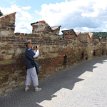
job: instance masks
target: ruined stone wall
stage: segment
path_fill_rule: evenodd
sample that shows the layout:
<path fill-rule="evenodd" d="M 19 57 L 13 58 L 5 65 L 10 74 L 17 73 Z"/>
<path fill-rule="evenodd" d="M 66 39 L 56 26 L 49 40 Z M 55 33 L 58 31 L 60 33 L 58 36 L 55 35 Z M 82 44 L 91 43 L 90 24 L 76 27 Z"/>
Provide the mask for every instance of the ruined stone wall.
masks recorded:
<path fill-rule="evenodd" d="M 13 35 L 15 28 L 15 14 L 17 13 L 10 13 L 12 14 L 1 16 L 0 19 L 0 36 L 9 36 Z"/>
<path fill-rule="evenodd" d="M 42 79 L 54 73 L 55 72 L 65 68 L 66 67 L 70 66 L 75 63 L 81 61 L 82 58 L 81 53 L 86 49 L 79 45 L 82 44 L 76 41 L 75 42 L 71 40 L 69 41 L 68 39 L 67 41 L 62 39 L 57 38 L 52 39 L 53 37 L 52 38 L 48 38 L 45 36 L 41 40 L 40 36 L 28 35 L 26 36 L 21 34 L 21 37 L 20 35 L 9 37 L 0 37 L 0 76 L 0 88 L 1 92 L 6 91 L 15 87 L 18 86 L 22 85 L 24 83 L 26 70 L 24 64 L 23 54 L 25 50 L 25 43 L 26 39 L 30 39 L 33 41 L 33 45 L 39 45 L 40 51 L 40 55 L 38 59 L 37 59 L 39 63 L 41 66 L 40 73 L 39 77 Z M 67 58 L 65 59 L 64 60 L 64 56 L 66 53 Z M 66 59 L 66 63 L 65 61 Z"/>
<path fill-rule="evenodd" d="M 102 49 L 101 44 L 97 44 L 96 46 L 93 46 L 89 44 L 85 44 L 80 42 L 77 40 L 66 40 L 57 38 L 52 39 L 45 36 L 41 40 L 40 36 L 28 35 L 19 35 L 15 36 L 15 35 L 11 37 L 0 37 L 0 86 L 1 94 L 4 90 L 4 92 L 8 91 L 13 88 L 17 86 L 23 85 L 25 79 L 25 75 L 26 71 L 24 64 L 23 54 L 25 50 L 25 42 L 27 39 L 31 39 L 33 41 L 33 45 L 38 45 L 40 49 L 40 55 L 37 60 L 41 66 L 39 78 L 43 79 L 59 70 L 63 69 L 66 67 L 72 66 L 75 63 L 81 62 L 83 60 L 92 59 L 93 57 L 93 49 L 95 49 L 95 56 L 101 56 L 102 54 Z M 65 60 L 64 58 L 64 54 L 65 55 L 67 56 Z"/>
<path fill-rule="evenodd" d="M 60 70 L 73 65 L 75 63 L 81 62 L 83 60 L 92 59 L 93 57 L 94 56 L 101 56 L 102 54 L 102 48 L 104 48 L 101 43 L 94 44 L 90 44 L 81 42 L 77 39 L 66 39 L 60 38 L 60 36 L 53 33 L 42 33 L 42 32 L 34 34 L 30 34 L 14 33 L 14 30 L 11 32 L 11 30 L 8 31 L 12 33 L 11 34 L 11 35 L 6 33 L 6 36 L 5 33 L 0 34 L 0 94 L 2 94 L 11 90 L 14 88 L 24 84 L 26 69 L 24 63 L 24 58 L 25 44 L 26 40 L 31 39 L 33 44 L 34 45 L 38 45 L 40 49 L 40 55 L 37 59 L 41 67 L 40 70 L 39 78 L 41 79 L 45 78 L 50 75 Z M 15 22 L 14 17 L 15 14 L 13 14 L 9 16 L 11 17 L 11 21 L 9 21 L 13 23 Z M 3 22 L 7 25 L 6 26 L 9 24 L 7 20 L 6 22 Z M 0 29 L 0 32 L 2 32 L 2 30 L 7 30 L 4 28 L 2 29 Z M 95 55 L 92 54 L 95 49 Z"/>

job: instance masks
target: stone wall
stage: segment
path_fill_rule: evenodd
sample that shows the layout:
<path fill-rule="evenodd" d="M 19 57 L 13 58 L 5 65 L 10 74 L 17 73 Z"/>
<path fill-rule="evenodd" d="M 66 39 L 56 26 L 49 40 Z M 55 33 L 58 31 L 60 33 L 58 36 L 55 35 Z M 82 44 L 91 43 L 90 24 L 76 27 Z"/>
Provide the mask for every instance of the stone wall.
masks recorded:
<path fill-rule="evenodd" d="M 71 66 L 75 63 L 82 62 L 80 61 L 85 60 L 93 58 L 93 51 L 92 47 L 94 46 L 84 44 L 77 40 L 74 41 L 70 40 L 59 39 L 59 37 L 56 41 L 56 39 L 41 39 L 37 37 L 29 36 L 23 36 L 23 38 L 21 38 L 22 36 L 21 37 L 17 35 L 17 38 L 16 36 L 12 37 L 1 37 L 0 40 L 0 80 L 0 87 L 1 93 L 4 92 L 6 92 L 13 88 L 17 86 L 23 85 L 25 79 L 25 75 L 26 71 L 24 64 L 24 58 L 23 54 L 25 50 L 25 41 L 26 39 L 30 39 L 33 41 L 33 45 L 39 45 L 40 51 L 40 55 L 37 60 L 41 66 L 39 77 L 41 79 L 45 78 L 50 75 L 62 69 L 66 69 L 64 68 L 67 67 Z M 101 48 L 99 44 L 99 47 L 95 49 L 96 53 L 95 56 L 100 56 L 101 54 Z M 66 55 L 67 56 L 65 60 L 64 55 Z"/>
<path fill-rule="evenodd" d="M 0 36 L 9 36 L 13 35 L 15 27 L 15 14 L 17 13 L 10 13 L 12 14 L 8 14 L 0 17 Z"/>
<path fill-rule="evenodd" d="M 17 37 L 13 36 L 15 37 L 1 37 L 0 40 L 0 77 L 0 86 L 1 92 L 3 91 L 7 91 L 7 90 L 15 87 L 18 86 L 22 85 L 25 79 L 25 74 L 26 70 L 23 61 L 24 63 L 23 55 L 25 48 L 25 37 L 23 38 Z M 50 41 L 43 39 L 45 40 L 37 39 L 33 39 L 36 37 L 26 37 L 28 40 L 28 38 L 32 40 L 33 41 L 33 45 L 39 45 L 40 49 L 40 57 L 39 55 L 38 62 L 40 63 L 41 67 L 40 71 L 40 75 L 39 75 L 41 79 L 45 78 L 46 77 L 61 69 L 63 69 L 67 64 L 67 66 L 71 66 L 74 62 L 75 63 L 81 59 L 78 51 L 82 51 L 82 48 L 78 48 L 78 46 L 75 46 L 74 48 L 72 41 L 59 40 L 48 40 Z M 68 62 L 64 63 L 64 57 L 65 53 L 67 56 L 67 61 Z"/>
<path fill-rule="evenodd" d="M 37 60 L 41 66 L 40 71 L 39 78 L 42 79 L 46 78 L 47 76 L 51 75 L 56 72 L 67 67 L 71 66 L 76 63 L 80 62 L 83 60 L 91 59 L 96 56 L 100 56 L 106 54 L 106 44 L 104 48 L 104 43 L 102 46 L 102 43 L 98 42 L 93 43 L 95 42 L 90 43 L 84 42 L 79 40 L 78 37 L 71 35 L 77 39 L 68 39 L 62 38 L 58 35 L 55 34 L 51 32 L 47 33 L 42 32 L 33 34 L 30 34 L 14 33 L 14 30 L 11 35 L 9 34 L 0 34 L 0 94 L 6 93 L 16 87 L 19 87 L 24 84 L 25 77 L 26 71 L 24 63 L 24 59 L 25 43 L 28 39 L 32 40 L 33 44 L 34 45 L 38 45 L 40 49 L 40 55 Z M 14 23 L 15 21 L 15 14 L 9 15 L 9 16 L 11 20 L 12 21 L 8 23 Z M 8 30 L 4 28 L 2 29 L 0 29 L 0 33 L 3 30 Z M 5 21 L 4 23 L 7 27 L 8 22 Z M 1 21 L 3 19 L 1 18 L 0 18 Z"/>

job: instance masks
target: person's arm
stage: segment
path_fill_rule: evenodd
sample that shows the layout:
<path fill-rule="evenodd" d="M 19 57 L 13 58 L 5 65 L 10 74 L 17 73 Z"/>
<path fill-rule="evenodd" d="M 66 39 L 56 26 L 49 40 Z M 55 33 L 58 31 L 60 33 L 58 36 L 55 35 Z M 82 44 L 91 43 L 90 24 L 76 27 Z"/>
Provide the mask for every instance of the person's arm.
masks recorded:
<path fill-rule="evenodd" d="M 39 56 L 39 50 L 34 50 L 35 55 L 32 57 L 35 58 Z"/>

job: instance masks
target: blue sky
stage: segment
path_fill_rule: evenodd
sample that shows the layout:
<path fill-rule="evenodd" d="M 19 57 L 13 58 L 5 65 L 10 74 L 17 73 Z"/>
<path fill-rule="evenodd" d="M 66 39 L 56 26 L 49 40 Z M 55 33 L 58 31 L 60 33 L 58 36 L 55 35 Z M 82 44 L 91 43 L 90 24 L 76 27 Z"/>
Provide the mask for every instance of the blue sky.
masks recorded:
<path fill-rule="evenodd" d="M 35 10 L 35 9 L 39 10 L 40 9 L 42 4 L 56 3 L 62 2 L 64 0 L 2 0 L 2 3 L 0 5 L 3 6 L 8 6 L 14 4 L 16 4 L 20 6 L 30 6 L 33 7 L 31 8 Z"/>
<path fill-rule="evenodd" d="M 30 24 L 39 20 L 45 20 L 50 26 L 54 26 L 61 25 L 61 29 L 73 29 L 78 32 L 82 32 L 103 31 L 107 31 L 107 1 L 105 0 L 2 0 L 2 3 L 0 3 L 0 10 L 5 14 L 11 13 L 12 12 L 16 12 L 16 25 L 15 32 L 31 33 L 32 29 Z"/>

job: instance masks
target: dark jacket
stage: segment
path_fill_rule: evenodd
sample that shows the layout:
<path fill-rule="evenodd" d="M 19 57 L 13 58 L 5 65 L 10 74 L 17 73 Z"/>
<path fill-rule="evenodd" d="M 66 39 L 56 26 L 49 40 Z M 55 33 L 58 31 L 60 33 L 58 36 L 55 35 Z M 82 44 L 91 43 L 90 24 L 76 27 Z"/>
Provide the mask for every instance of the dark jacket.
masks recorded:
<path fill-rule="evenodd" d="M 33 57 L 35 54 L 32 49 L 28 49 L 28 47 L 25 52 L 25 60 L 26 68 L 29 69 L 35 67 L 36 69 L 37 75 L 39 71 L 39 64 L 35 61 Z"/>

